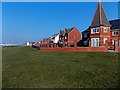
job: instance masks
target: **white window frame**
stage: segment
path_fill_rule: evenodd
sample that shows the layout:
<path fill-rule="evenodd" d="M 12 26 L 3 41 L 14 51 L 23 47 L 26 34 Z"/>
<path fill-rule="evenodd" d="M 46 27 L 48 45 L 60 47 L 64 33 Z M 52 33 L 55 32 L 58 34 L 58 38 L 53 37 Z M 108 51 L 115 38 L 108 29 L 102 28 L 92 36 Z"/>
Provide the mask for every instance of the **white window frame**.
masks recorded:
<path fill-rule="evenodd" d="M 107 28 L 104 28 L 104 32 L 107 33 Z"/>
<path fill-rule="evenodd" d="M 65 36 L 65 39 L 67 39 L 67 36 Z"/>
<path fill-rule="evenodd" d="M 65 42 L 66 45 L 68 45 L 68 42 Z"/>
<path fill-rule="evenodd" d="M 96 29 L 97 32 L 95 33 L 99 33 L 99 28 Z"/>
<path fill-rule="evenodd" d="M 115 43 L 115 40 L 112 40 L 112 45 L 116 44 Z"/>
<path fill-rule="evenodd" d="M 117 31 L 113 31 L 112 34 L 114 36 L 118 36 L 119 34 L 119 32 Z M 115 32 L 118 32 L 118 35 L 115 35 Z"/>
<path fill-rule="evenodd" d="M 119 41 L 119 48 L 120 46 L 120 39 Z"/>
<path fill-rule="evenodd" d="M 91 38 L 91 46 L 94 47 L 99 47 L 99 38 Z M 96 41 L 96 40 L 98 40 L 97 44 Z M 93 41 L 94 39 L 94 43 Z"/>
<path fill-rule="evenodd" d="M 105 44 L 108 39 L 106 38 L 104 38 L 104 42 Z"/>
<path fill-rule="evenodd" d="M 92 30 L 91 28 L 91 33 L 94 34 L 99 33 L 100 29 L 101 28 L 93 28 Z"/>

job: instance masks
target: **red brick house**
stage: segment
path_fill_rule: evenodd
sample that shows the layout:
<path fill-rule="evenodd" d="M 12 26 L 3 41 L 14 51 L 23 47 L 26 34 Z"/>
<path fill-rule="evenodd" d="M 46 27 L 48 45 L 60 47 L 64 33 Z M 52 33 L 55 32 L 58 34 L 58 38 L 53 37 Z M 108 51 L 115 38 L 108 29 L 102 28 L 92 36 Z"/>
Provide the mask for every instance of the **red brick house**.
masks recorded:
<path fill-rule="evenodd" d="M 110 41 L 110 29 L 111 25 L 108 20 L 102 5 L 101 2 L 98 2 L 98 5 L 96 11 L 94 15 L 94 17 L 90 26 L 90 38 L 92 47 L 103 46 L 104 46 L 106 39 L 109 43 Z"/>
<path fill-rule="evenodd" d="M 111 29 L 110 31 L 110 35 L 111 37 L 110 38 L 110 42 L 113 44 L 111 46 L 113 47 L 115 43 L 115 41 L 119 41 L 119 47 L 120 45 L 120 19 L 115 19 L 117 20 L 113 20 L 109 21 L 111 25 L 112 25 L 110 29 Z"/>
<path fill-rule="evenodd" d="M 65 28 L 65 30 L 60 30 L 59 42 L 60 43 L 58 44 L 63 46 L 64 43 L 66 45 L 64 46 L 69 46 L 74 45 L 74 43 L 81 39 L 81 35 L 77 28 L 73 27 L 74 28 Z"/>
<path fill-rule="evenodd" d="M 92 21 L 91 24 L 87 29 L 82 32 L 82 36 L 80 33 L 77 28 L 73 27 L 74 28 L 65 28 L 65 30 L 60 30 L 60 33 L 59 33 L 53 36 L 55 36 L 53 39 L 52 44 L 50 44 L 51 40 L 52 39 L 48 39 L 41 41 L 41 45 L 44 47 L 47 47 L 48 43 L 49 44 L 55 48 L 42 48 L 43 51 L 91 51 L 89 52 L 94 51 L 111 52 L 111 48 L 113 52 L 119 52 L 120 50 L 120 19 L 112 20 L 109 21 L 107 17 L 101 2 L 99 0 L 97 7 Z M 60 47 L 64 47 L 62 48 L 58 48 L 58 46 Z M 68 48 L 71 47 L 74 46 L 73 48 Z M 58 38 L 55 40 L 55 37 Z M 58 37 L 56 37 L 57 35 Z M 57 41 L 55 42 L 53 41 Z M 77 43 L 77 47 L 76 45 Z"/>
<path fill-rule="evenodd" d="M 51 40 L 50 38 L 44 38 L 44 39 L 40 41 L 40 47 L 48 47 L 49 44 Z"/>
<path fill-rule="evenodd" d="M 98 5 L 95 12 L 91 25 L 90 24 L 89 28 L 82 32 L 82 39 L 79 41 L 77 43 L 78 46 L 86 46 L 84 45 L 88 46 L 89 44 L 89 39 L 91 42 L 91 46 L 94 47 L 100 47 L 105 46 L 106 42 L 107 41 L 109 45 L 109 47 L 115 46 L 114 45 L 114 40 L 119 40 L 120 42 L 120 19 L 116 20 L 108 21 L 108 20 L 103 7 L 100 1 L 99 0 Z"/>

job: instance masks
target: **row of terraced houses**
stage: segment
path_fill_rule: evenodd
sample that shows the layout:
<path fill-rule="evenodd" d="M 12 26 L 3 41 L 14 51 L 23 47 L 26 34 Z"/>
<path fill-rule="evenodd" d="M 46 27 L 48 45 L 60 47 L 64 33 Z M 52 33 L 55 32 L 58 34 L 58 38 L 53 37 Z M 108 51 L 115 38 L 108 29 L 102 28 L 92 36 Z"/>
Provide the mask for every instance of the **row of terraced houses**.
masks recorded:
<path fill-rule="evenodd" d="M 91 24 L 88 28 L 81 33 L 80 33 L 76 27 L 68 28 L 63 29 L 65 30 L 60 30 L 60 32 L 56 34 L 55 34 L 50 38 L 45 38 L 39 42 L 34 43 L 34 46 L 39 47 L 41 51 L 93 51 L 114 52 L 119 52 L 120 48 L 120 19 L 111 20 L 109 21 L 107 17 L 101 2 L 99 1 Z"/>

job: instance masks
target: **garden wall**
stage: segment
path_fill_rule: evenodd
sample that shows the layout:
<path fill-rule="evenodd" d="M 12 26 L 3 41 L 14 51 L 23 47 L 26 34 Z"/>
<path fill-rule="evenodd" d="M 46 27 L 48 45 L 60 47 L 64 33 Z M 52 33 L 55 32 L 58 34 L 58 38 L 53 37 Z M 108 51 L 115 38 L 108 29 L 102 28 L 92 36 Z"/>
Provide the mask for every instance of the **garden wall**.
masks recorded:
<path fill-rule="evenodd" d="M 106 52 L 109 51 L 105 48 L 107 47 L 68 47 L 56 48 L 58 47 L 54 48 L 42 48 L 44 47 L 40 48 L 40 51 L 65 51 L 78 52 Z"/>

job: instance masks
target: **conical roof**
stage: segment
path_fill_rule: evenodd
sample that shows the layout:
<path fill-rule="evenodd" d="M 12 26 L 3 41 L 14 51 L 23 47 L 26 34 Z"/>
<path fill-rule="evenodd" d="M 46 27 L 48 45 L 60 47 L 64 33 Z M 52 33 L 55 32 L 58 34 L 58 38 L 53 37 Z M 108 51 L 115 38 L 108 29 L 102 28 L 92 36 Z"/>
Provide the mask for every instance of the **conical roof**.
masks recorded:
<path fill-rule="evenodd" d="M 100 1 L 99 0 L 98 5 L 96 9 L 96 12 L 95 13 L 91 24 L 90 27 L 103 26 L 111 26 L 108 20 L 103 7 Z"/>

